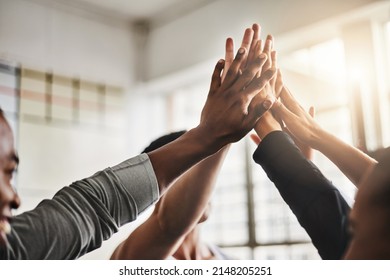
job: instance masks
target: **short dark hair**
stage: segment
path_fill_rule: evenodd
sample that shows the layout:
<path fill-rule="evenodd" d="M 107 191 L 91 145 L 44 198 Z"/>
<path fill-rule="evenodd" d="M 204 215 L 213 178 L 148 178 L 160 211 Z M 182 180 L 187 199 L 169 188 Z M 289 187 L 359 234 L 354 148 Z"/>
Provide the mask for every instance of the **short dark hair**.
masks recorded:
<path fill-rule="evenodd" d="M 151 141 L 150 145 L 143 150 L 142 153 L 147 153 L 157 149 L 175 140 L 181 136 L 187 131 L 185 130 L 181 130 L 183 131 L 172 132 L 174 133 L 167 134 L 158 138 L 152 142 Z"/>

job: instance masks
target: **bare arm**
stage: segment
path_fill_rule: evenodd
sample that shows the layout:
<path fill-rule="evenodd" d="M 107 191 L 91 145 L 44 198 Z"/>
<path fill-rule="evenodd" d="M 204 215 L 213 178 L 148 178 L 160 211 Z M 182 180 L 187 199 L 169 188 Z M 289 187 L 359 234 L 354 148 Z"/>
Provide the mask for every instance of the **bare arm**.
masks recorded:
<path fill-rule="evenodd" d="M 140 226 L 121 244 L 117 248 L 112 256 L 112 259 L 165 259 L 173 254 L 186 236 L 191 230 L 195 228 L 206 208 L 213 190 L 218 173 L 228 150 L 228 145 L 217 153 L 211 156 L 199 163 L 184 174 L 177 180 L 168 192 L 164 195 L 152 214 L 145 223 Z"/>
<path fill-rule="evenodd" d="M 318 150 L 331 160 L 346 176 L 357 186 L 361 180 L 363 175 L 367 169 L 376 164 L 375 160 L 356 148 L 342 141 L 335 136 L 321 128 L 319 124 L 303 109 L 292 95 L 287 88 L 284 87 L 281 93 L 282 103 L 278 102 L 273 108 L 282 119 L 293 136 L 302 142 L 309 145 L 313 148 Z"/>

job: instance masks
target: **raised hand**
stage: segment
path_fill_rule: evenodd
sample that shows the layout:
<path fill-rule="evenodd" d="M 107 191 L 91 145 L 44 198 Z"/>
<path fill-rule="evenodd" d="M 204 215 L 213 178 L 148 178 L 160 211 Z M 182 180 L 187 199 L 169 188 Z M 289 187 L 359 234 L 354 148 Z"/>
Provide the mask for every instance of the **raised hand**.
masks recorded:
<path fill-rule="evenodd" d="M 254 46 L 253 52 L 257 54 L 248 60 L 246 48 L 240 48 L 227 73 L 223 82 L 221 80 L 221 72 L 224 66 L 224 62 L 221 59 L 216 66 L 213 75 L 209 94 L 205 105 L 202 112 L 199 128 L 204 129 L 207 133 L 206 135 L 214 137 L 221 140 L 225 144 L 238 141 L 250 131 L 254 126 L 256 122 L 262 115 L 266 111 L 272 106 L 273 100 L 267 96 L 254 99 L 257 95 L 275 74 L 275 69 L 270 69 L 266 71 L 258 77 L 256 76 L 268 58 L 260 52 L 260 40 Z"/>
<path fill-rule="evenodd" d="M 255 56 L 255 48 L 256 44 L 259 39 L 260 35 L 260 26 L 257 24 L 253 24 L 252 28 L 248 28 L 245 30 L 241 44 L 241 48 L 245 48 L 247 51 L 244 57 L 243 62 L 241 68 L 244 68 L 247 64 L 247 60 L 253 60 Z M 225 79 L 227 71 L 228 71 L 234 59 L 234 43 L 233 39 L 229 37 L 226 41 L 225 50 L 225 63 L 223 72 L 222 77 L 222 81 Z"/>
<path fill-rule="evenodd" d="M 305 158 L 309 160 L 313 160 L 313 153 L 314 151 L 312 147 L 306 143 L 300 141 L 290 132 L 286 126 L 283 126 L 282 129 L 283 131 L 287 132 L 294 141 L 297 146 L 301 151 Z M 314 119 L 315 115 L 315 111 L 313 106 L 311 106 L 308 111 L 309 115 Z"/>
<path fill-rule="evenodd" d="M 277 101 L 273 109 L 274 112 L 282 119 L 286 126 L 290 134 L 296 139 L 303 144 L 308 145 L 313 148 L 318 149 L 318 140 L 321 136 L 322 129 L 318 123 L 314 119 L 310 113 L 306 112 L 303 108 L 292 95 L 288 89 L 284 86 L 281 92 L 280 97 L 283 102 Z"/>
<path fill-rule="evenodd" d="M 177 140 L 148 154 L 155 172 L 161 194 L 166 191 L 175 179 L 195 164 L 207 157 L 215 153 L 228 144 L 239 140 L 253 128 L 259 118 L 272 106 L 274 99 L 268 96 L 256 96 L 277 72 L 273 67 L 262 73 L 262 68 L 268 57 L 261 53 L 261 41 L 253 42 L 254 30 L 246 29 L 242 46 L 234 58 L 234 49 L 233 42 L 229 37 L 226 42 L 226 61 L 220 60 L 215 67 L 208 96 L 201 115 L 201 119 L 198 126 L 190 130 Z"/>
<path fill-rule="evenodd" d="M 283 87 L 281 94 L 281 98 L 282 102 L 277 101 L 273 110 L 283 121 L 291 135 L 297 140 L 296 143 L 300 143 L 305 146 L 309 146 L 321 152 L 333 162 L 356 186 L 358 186 L 365 171 L 375 165 L 376 161 L 354 147 L 346 143 L 339 139 L 334 135 L 326 131 L 316 122 L 311 114 L 305 111 L 287 88 Z"/>

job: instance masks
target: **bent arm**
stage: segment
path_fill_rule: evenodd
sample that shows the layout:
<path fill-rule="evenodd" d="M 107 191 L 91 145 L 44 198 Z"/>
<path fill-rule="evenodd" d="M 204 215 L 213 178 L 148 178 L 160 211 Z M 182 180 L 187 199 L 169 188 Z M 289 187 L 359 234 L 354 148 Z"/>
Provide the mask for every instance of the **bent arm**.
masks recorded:
<path fill-rule="evenodd" d="M 220 169 L 228 149 L 228 145 L 222 150 L 199 163 L 184 174 L 176 181 L 168 192 L 164 195 L 153 213 L 144 224 L 140 225 L 124 242 L 120 244 L 111 257 L 113 259 L 165 259 L 173 254 L 181 243 L 187 234 L 196 227 L 208 204 Z"/>
<path fill-rule="evenodd" d="M 319 125 L 308 113 L 304 111 L 297 101 L 287 88 L 283 88 L 281 93 L 282 103 L 278 103 L 274 108 L 278 115 L 282 118 L 290 132 L 299 140 L 324 154 L 324 155 L 329 158 L 357 187 L 366 171 L 377 163 L 374 159 L 352 146 L 344 142 L 322 128 Z"/>
<path fill-rule="evenodd" d="M 287 134 L 280 131 L 274 131 L 266 136 L 259 145 L 253 156 L 254 160 L 262 166 L 267 175 L 274 183 L 284 200 L 289 206 L 297 218 L 302 227 L 307 231 L 314 245 L 323 259 L 341 259 L 349 241 L 349 237 L 347 233 L 347 216 L 349 211 L 349 207 L 339 192 L 322 174 L 314 164 L 304 158 L 302 154 Z"/>

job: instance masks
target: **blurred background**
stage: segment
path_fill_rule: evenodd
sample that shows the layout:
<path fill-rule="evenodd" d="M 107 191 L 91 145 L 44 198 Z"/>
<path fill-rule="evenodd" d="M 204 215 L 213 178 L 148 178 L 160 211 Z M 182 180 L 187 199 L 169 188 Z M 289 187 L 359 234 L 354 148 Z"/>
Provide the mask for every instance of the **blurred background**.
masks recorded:
<path fill-rule="evenodd" d="M 231 36 L 239 47 L 244 29 L 256 22 L 262 26 L 262 37 L 273 34 L 281 68 L 287 85 L 305 107 L 315 106 L 319 123 L 342 139 L 370 153 L 390 145 L 390 1 L 358 0 L 190 0 L 152 0 L 140 1 L 118 0 L 0 0 L 0 103 L 13 127 L 21 163 L 14 181 L 23 202 L 18 213 L 34 208 L 43 198 L 51 198 L 59 189 L 108 166 L 114 165 L 137 154 L 154 139 L 168 132 L 194 127 L 198 123 L 200 112 L 206 98 L 212 71 L 217 60 L 223 58 L 225 39 Z M 213 207 L 210 218 L 203 226 L 203 239 L 220 245 L 230 255 L 243 259 L 319 259 L 318 255 L 308 237 L 259 166 L 254 164 L 251 157 L 256 147 L 247 137 L 233 146 L 224 164 L 213 199 Z M 355 187 L 326 159 L 316 152 L 314 161 L 339 189 L 352 206 Z M 151 213 L 150 209 L 136 222 L 123 228 L 101 248 L 87 255 L 82 259 L 108 259 L 117 244 Z"/>

